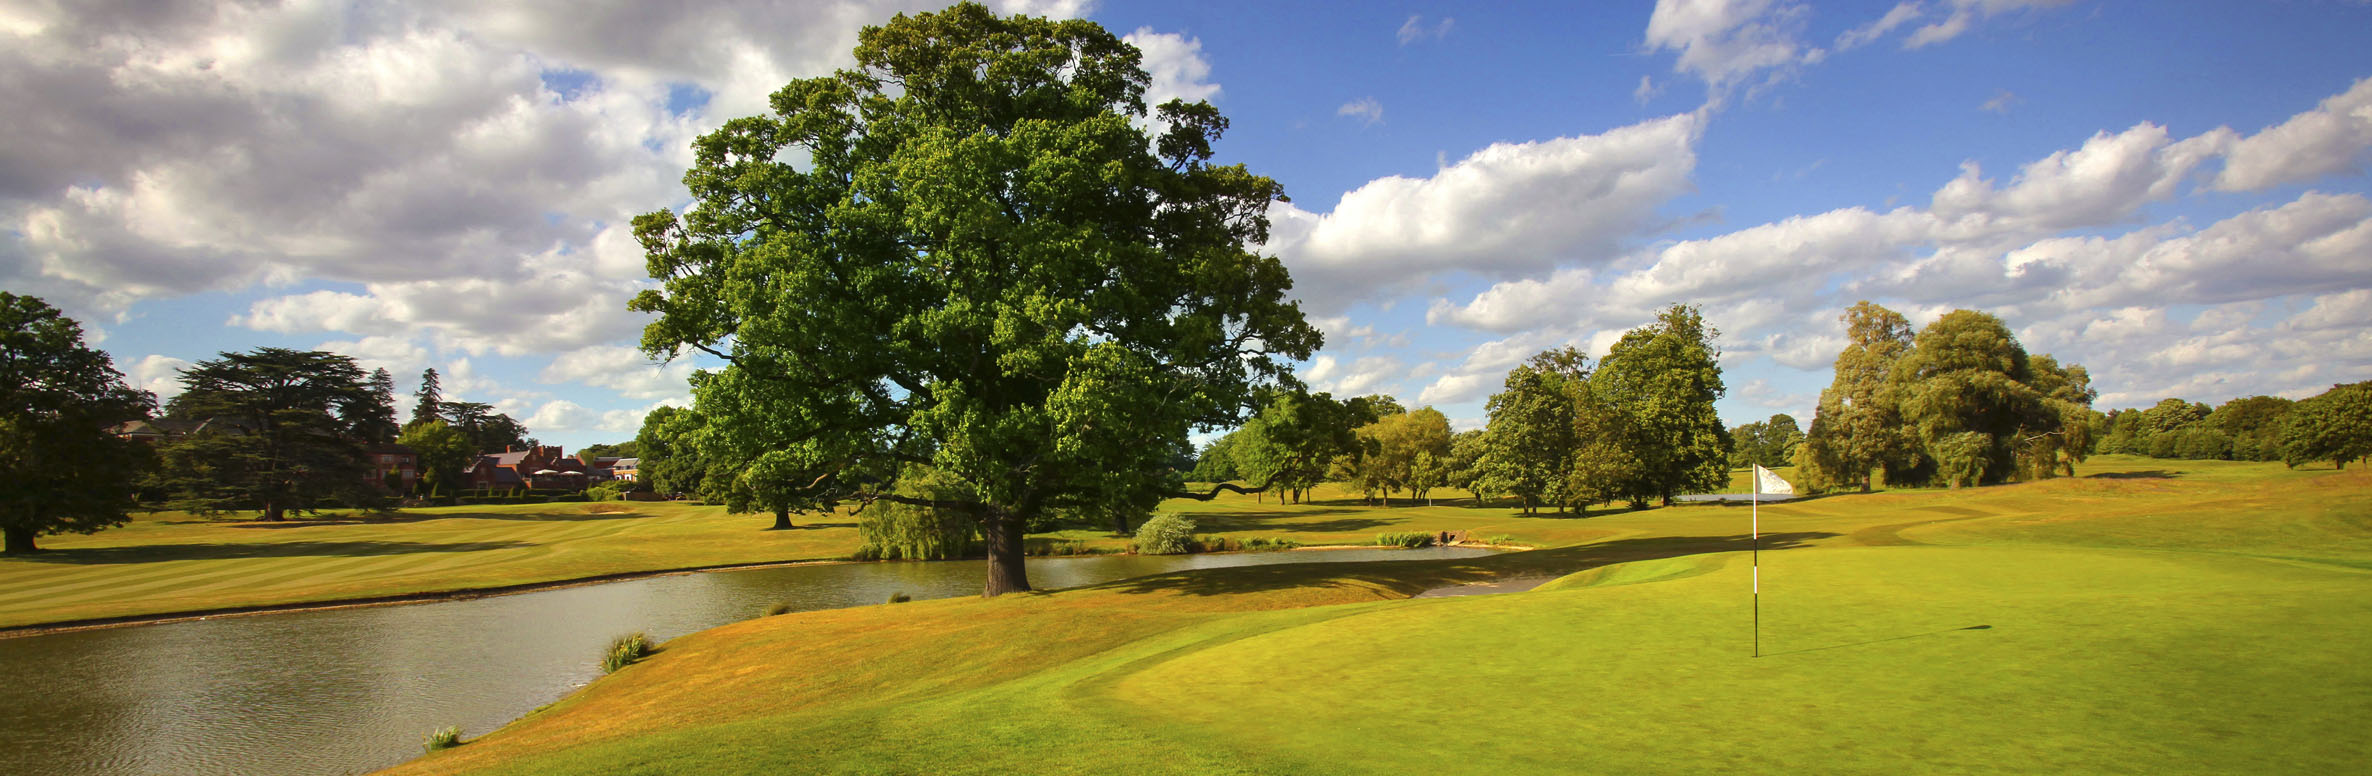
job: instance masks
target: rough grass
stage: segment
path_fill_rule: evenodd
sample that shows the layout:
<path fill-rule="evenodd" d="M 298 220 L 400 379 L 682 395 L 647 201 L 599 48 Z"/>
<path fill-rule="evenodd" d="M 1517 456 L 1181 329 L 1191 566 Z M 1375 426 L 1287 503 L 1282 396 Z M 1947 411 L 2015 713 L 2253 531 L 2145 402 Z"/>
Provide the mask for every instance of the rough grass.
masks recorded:
<path fill-rule="evenodd" d="M 2372 618 L 2372 474 L 2122 459 L 2085 468 L 2108 476 L 1992 488 L 1826 497 L 1763 507 L 1763 658 L 1750 657 L 1746 506 L 1697 506 L 1574 520 L 1454 515 L 1549 547 L 1471 560 L 1265 566 L 1175 573 L 1068 591 L 803 613 L 738 623 L 683 637 L 643 663 L 469 744 L 395 769 L 397 773 L 764 773 L 787 769 L 838 773 L 1917 772 L 2350 773 L 2372 750 L 2372 667 L 2360 659 Z M 1562 574 L 1532 593 L 1405 601 L 1432 586 Z M 1256 518 L 1270 534 L 1292 519 Z"/>

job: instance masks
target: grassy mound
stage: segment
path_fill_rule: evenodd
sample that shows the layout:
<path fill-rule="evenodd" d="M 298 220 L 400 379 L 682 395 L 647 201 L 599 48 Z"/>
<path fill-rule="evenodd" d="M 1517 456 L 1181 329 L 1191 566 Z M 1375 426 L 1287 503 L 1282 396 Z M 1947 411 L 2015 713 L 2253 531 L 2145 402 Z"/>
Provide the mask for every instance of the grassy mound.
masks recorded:
<path fill-rule="evenodd" d="M 1858 772 L 2347 772 L 2372 753 L 2372 668 L 2360 659 L 2372 620 L 2372 475 L 2113 459 L 2098 467 L 2111 476 L 1992 488 L 1838 496 L 1763 507 L 1763 658 L 1750 658 L 1744 507 L 1693 507 L 1544 523 L 1508 522 L 1506 515 L 1436 506 L 1492 533 L 1591 532 L 1592 541 L 1472 560 L 1264 566 L 1170 574 L 1069 591 L 788 614 L 684 636 L 650 659 L 503 729 L 396 769 L 400 773 L 844 772 L 869 773 Z M 1565 577 L 1532 593 L 1407 601 L 1428 588 L 1545 574 Z M 1353 521 L 1350 510 L 1304 520 Z M 1274 531 L 1277 517 L 1244 517 Z"/>

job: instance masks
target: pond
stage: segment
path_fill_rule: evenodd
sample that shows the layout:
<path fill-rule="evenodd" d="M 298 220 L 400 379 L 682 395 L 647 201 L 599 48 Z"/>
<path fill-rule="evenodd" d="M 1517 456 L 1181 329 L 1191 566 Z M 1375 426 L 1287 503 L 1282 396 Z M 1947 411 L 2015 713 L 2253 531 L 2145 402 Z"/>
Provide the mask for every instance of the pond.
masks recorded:
<path fill-rule="evenodd" d="M 211 619 L 0 640 L 0 774 L 311 774 L 360 772 L 393 765 L 419 755 L 422 738 L 433 729 L 459 724 L 466 738 L 482 735 L 597 678 L 599 653 L 613 637 L 638 630 L 660 640 L 752 617 L 779 600 L 800 611 L 878 604 L 900 591 L 919 599 L 978 594 L 986 571 L 981 561 L 810 565 L 656 577 L 514 595 L 423 604 Z M 1071 587 L 1178 570 L 1246 565 L 1470 557 L 1490 552 L 1466 547 L 1419 550 L 1368 550 L 1032 559 L 1029 578 L 1037 589 Z"/>

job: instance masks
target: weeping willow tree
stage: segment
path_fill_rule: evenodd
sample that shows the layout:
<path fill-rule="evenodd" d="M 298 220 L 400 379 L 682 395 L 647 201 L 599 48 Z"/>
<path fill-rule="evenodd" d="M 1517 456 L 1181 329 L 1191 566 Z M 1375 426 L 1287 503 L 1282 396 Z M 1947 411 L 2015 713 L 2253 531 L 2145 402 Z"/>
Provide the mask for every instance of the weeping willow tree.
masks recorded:
<path fill-rule="evenodd" d="M 898 482 L 896 492 L 908 500 L 873 502 L 857 512 L 862 545 L 855 557 L 866 560 L 948 560 L 980 556 L 984 547 L 979 521 L 960 509 L 923 505 L 919 502 L 949 502 L 971 498 L 971 491 L 945 472 L 913 465 Z"/>

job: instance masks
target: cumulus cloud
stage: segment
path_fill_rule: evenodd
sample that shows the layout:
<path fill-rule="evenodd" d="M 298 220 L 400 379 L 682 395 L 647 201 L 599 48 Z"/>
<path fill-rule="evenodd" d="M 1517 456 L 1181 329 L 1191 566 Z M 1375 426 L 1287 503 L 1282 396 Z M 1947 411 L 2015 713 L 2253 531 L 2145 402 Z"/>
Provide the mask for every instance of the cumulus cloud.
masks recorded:
<path fill-rule="evenodd" d="M 1588 342 L 1593 353 L 1667 303 L 1693 303 L 1724 333 L 1725 367 L 1761 360 L 1808 372 L 1824 372 L 1843 344 L 1837 310 L 1859 299 L 1878 300 L 1922 326 L 1957 306 L 1989 310 L 2018 325 L 2029 348 L 2089 364 L 2108 401 L 2144 396 L 2229 397 L 2233 392 L 2294 393 L 2334 381 L 2358 379 L 2372 367 L 2372 347 L 2362 325 L 2372 311 L 2372 200 L 2360 194 L 2310 191 L 2197 226 L 2182 218 L 2150 223 L 2147 208 L 2183 196 L 2187 183 L 2215 174 L 2212 162 L 2229 154 L 2226 176 L 2253 185 L 2309 173 L 2229 173 L 2249 169 L 2237 148 L 2282 134 L 2272 129 L 2248 137 L 2220 128 L 2185 139 L 2147 122 L 2121 132 L 2105 132 L 2020 167 L 2005 183 L 1971 163 L 1935 191 L 1928 206 L 1876 211 L 1856 207 L 1786 218 L 1709 237 L 1671 242 L 1596 264 L 1571 263 L 1496 283 L 1461 300 L 1434 299 L 1427 321 L 1497 334 L 1424 389 L 1429 397 L 1450 402 L 1486 394 L 1492 378 L 1525 355 L 1559 343 Z M 2316 128 L 2317 139 L 2342 135 L 2324 118 L 2346 111 L 2362 84 L 2279 126 Z M 2296 313 L 2274 327 L 2264 319 L 2285 309 Z"/>
<path fill-rule="evenodd" d="M 542 370 L 539 379 L 546 383 L 577 382 L 611 389 L 628 398 L 641 399 L 688 396 L 690 378 L 696 367 L 686 359 L 664 364 L 653 363 L 636 348 L 624 346 L 595 345 L 561 354 Z"/>
<path fill-rule="evenodd" d="M 1142 65 L 1151 78 L 1144 98 L 1149 110 L 1173 99 L 1181 99 L 1189 103 L 1214 99 L 1221 91 L 1220 85 L 1210 82 L 1211 65 L 1203 58 L 1200 40 L 1173 33 L 1159 33 L 1148 27 L 1141 27 L 1122 39 L 1142 50 Z"/>
<path fill-rule="evenodd" d="M 1687 113 L 1590 135 L 1488 146 L 1424 179 L 1395 176 L 1374 180 L 1343 196 L 1331 211 L 1319 215 L 1285 202 L 1271 206 L 1272 236 L 1267 249 L 1283 257 L 1296 276 L 1296 287 L 1325 314 L 1382 289 L 1444 272 L 1465 271 L 1494 277 L 1542 270 L 1563 262 L 1598 264 L 1618 256 L 1620 244 L 1653 222 L 1656 209 L 1688 189 L 1698 120 Z"/>
<path fill-rule="evenodd" d="M 1798 39 L 1809 7 L 1784 0 L 1659 0 L 1651 15 L 1645 34 L 1645 46 L 1651 51 L 1676 50 L 1679 54 L 1674 70 L 1702 79 L 1718 94 L 1765 71 L 1817 60 L 1822 51 L 1805 47 Z"/>
<path fill-rule="evenodd" d="M 1997 187 L 1974 162 L 1963 163 L 1960 175 L 1933 194 L 1932 213 L 1959 222 L 1955 227 L 1973 235 L 2001 230 L 2022 233 L 2117 223 L 2129 217 L 2146 204 L 2172 197 L 2180 183 L 2199 165 L 2231 143 L 2231 132 L 2220 130 L 2174 142 L 2163 127 L 2144 122 L 2119 134 L 2097 133 L 2077 149 L 2059 151 L 2023 166 L 2008 187 Z"/>
<path fill-rule="evenodd" d="M 119 363 L 118 368 L 125 373 L 128 382 L 132 387 L 150 392 L 155 395 L 160 403 L 167 401 L 183 392 L 184 388 L 180 372 L 195 365 L 190 361 L 161 355 L 151 354 L 132 361 Z"/>
<path fill-rule="evenodd" d="M 2372 78 L 2358 79 L 2348 91 L 2325 99 L 2316 107 L 2234 143 L 2222 172 L 2215 180 L 2215 188 L 2227 191 L 2255 190 L 2288 183 L 2309 181 L 2335 173 L 2359 170 L 2367 149 L 2372 149 Z"/>

